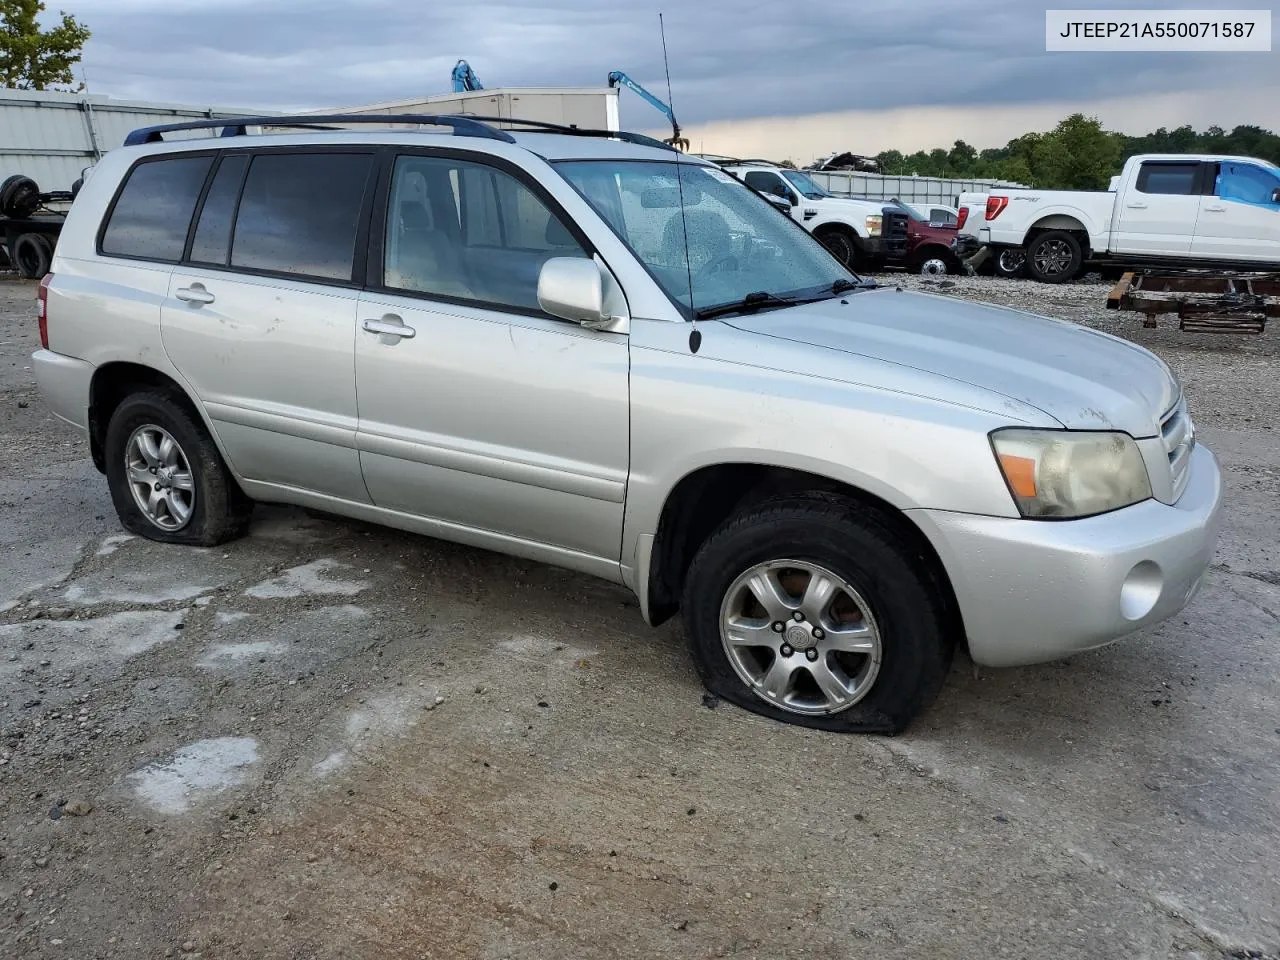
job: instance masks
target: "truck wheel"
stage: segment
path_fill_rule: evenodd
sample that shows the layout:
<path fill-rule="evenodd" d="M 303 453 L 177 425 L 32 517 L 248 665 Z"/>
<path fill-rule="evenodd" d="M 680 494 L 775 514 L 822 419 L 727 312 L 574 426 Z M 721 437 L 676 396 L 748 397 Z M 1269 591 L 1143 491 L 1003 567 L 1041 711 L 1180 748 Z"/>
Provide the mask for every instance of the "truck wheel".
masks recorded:
<path fill-rule="evenodd" d="M 693 560 L 684 588 L 683 609 L 693 657 L 702 680 L 711 692 L 751 711 L 784 722 L 839 732 L 896 733 L 934 699 L 948 671 L 954 645 L 945 624 L 943 591 L 922 555 L 879 515 L 849 501 L 821 493 L 781 498 L 756 505 L 730 519 L 704 543 Z"/>
<path fill-rule="evenodd" d="M 130 395 L 113 412 L 105 435 L 104 452 L 109 491 L 122 525 L 131 533 L 161 542 L 211 547 L 238 537 L 247 529 L 253 503 L 243 494 L 204 427 L 184 403 L 169 392 L 151 390 Z"/>
<path fill-rule="evenodd" d="M 846 231 L 836 228 L 825 228 L 817 231 L 814 235 L 842 264 L 848 267 L 853 267 L 857 258 L 857 251 L 854 241 Z"/>
<path fill-rule="evenodd" d="M 912 272 L 927 276 L 937 276 L 963 272 L 958 263 L 943 248 L 933 247 L 918 254 L 913 258 L 912 267 Z"/>
<path fill-rule="evenodd" d="M 1083 253 L 1079 242 L 1075 236 L 1065 231 L 1052 230 L 1039 235 L 1027 249 L 1027 271 L 1036 280 L 1047 283 L 1061 283 L 1069 281 L 1079 274 L 1083 260 Z"/>
<path fill-rule="evenodd" d="M 15 174 L 5 179 L 0 185 L 0 213 L 12 219 L 20 220 L 29 218 L 39 206 L 40 198 L 39 188 L 34 180 L 21 174 Z"/>
<path fill-rule="evenodd" d="M 20 276 L 29 279 L 40 279 L 48 272 L 51 260 L 52 251 L 43 235 L 31 232 L 18 235 L 11 251 L 11 258 Z"/>
<path fill-rule="evenodd" d="M 993 267 L 995 275 L 1005 278 L 1016 278 L 1024 275 L 1026 262 L 1026 252 L 1019 248 L 1002 248 L 994 259 Z"/>

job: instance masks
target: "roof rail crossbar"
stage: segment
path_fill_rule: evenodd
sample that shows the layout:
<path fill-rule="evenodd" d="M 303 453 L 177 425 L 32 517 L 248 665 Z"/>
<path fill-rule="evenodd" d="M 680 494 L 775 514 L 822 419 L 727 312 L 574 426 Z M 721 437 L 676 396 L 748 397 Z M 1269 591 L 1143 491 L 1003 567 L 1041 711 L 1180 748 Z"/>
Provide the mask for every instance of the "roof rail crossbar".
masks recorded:
<path fill-rule="evenodd" d="M 631 132 L 579 127 L 575 125 L 567 125 L 548 122 L 506 117 L 473 116 L 467 113 L 466 117 L 481 122 L 511 124 L 530 128 L 536 131 L 556 133 L 566 135 L 617 139 L 634 144 L 665 149 L 677 152 L 674 146 L 658 139 L 641 134 Z"/>
<path fill-rule="evenodd" d="M 451 127 L 454 135 L 484 138 L 514 143 L 513 137 L 474 118 L 454 115 L 401 114 L 385 115 L 354 114 L 329 115 L 259 116 L 234 117 L 198 120 L 140 128 L 129 133 L 124 140 L 125 146 L 162 142 L 164 133 L 221 128 L 222 137 L 244 136 L 249 126 L 285 127 L 335 130 L 347 124 L 400 123 Z"/>

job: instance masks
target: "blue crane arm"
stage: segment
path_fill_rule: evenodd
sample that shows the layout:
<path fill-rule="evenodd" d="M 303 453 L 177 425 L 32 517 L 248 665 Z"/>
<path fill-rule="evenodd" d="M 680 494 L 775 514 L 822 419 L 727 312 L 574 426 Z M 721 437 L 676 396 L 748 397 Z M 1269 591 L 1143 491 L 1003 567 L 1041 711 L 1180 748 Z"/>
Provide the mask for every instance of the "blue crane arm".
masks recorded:
<path fill-rule="evenodd" d="M 454 92 L 465 92 L 485 89 L 468 63 L 464 60 L 458 60 L 452 72 L 452 86 Z"/>
<path fill-rule="evenodd" d="M 622 71 L 613 71 L 608 76 L 609 86 L 623 85 L 644 99 L 653 106 L 667 116 L 675 127 L 676 121 L 672 108 L 667 104 L 652 94 Z"/>

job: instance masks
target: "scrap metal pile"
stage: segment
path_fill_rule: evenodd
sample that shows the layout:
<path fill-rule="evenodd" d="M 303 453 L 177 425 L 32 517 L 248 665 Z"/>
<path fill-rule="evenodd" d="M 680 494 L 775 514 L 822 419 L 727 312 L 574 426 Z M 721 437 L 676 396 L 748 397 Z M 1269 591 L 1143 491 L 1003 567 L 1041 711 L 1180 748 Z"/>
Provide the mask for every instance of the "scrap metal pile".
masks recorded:
<path fill-rule="evenodd" d="M 1108 295 L 1107 308 L 1143 312 L 1143 327 L 1156 327 L 1159 314 L 1176 314 L 1179 319 L 1179 329 L 1190 332 L 1263 333 L 1268 318 L 1280 318 L 1280 273 L 1251 273 L 1142 271 L 1125 274 Z"/>

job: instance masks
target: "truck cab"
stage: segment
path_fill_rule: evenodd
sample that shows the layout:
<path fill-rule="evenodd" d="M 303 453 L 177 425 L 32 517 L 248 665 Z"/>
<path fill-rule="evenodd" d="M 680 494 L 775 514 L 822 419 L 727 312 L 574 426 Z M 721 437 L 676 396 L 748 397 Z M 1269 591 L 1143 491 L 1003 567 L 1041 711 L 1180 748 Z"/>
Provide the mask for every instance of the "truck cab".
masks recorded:
<path fill-rule="evenodd" d="M 877 269 L 888 263 L 901 266 L 907 254 L 909 217 L 896 205 L 873 200 L 835 197 L 802 172 L 777 166 L 765 161 L 722 161 L 721 166 L 730 174 L 766 197 L 779 198 L 790 205 L 790 217 L 819 239 L 842 263 L 857 269 Z"/>
<path fill-rule="evenodd" d="M 1165 266 L 1246 269 L 1280 267 L 1280 168 L 1260 159 L 1214 155 L 1152 155 L 1131 156 L 1108 191 L 1013 190 L 985 195 L 963 194 L 960 201 L 965 211 L 959 232 L 991 247 L 998 257 L 1005 251 L 1025 251 L 1027 272 L 1044 282 L 1064 282 L 1078 275 L 1086 264 L 1114 268 Z"/>

